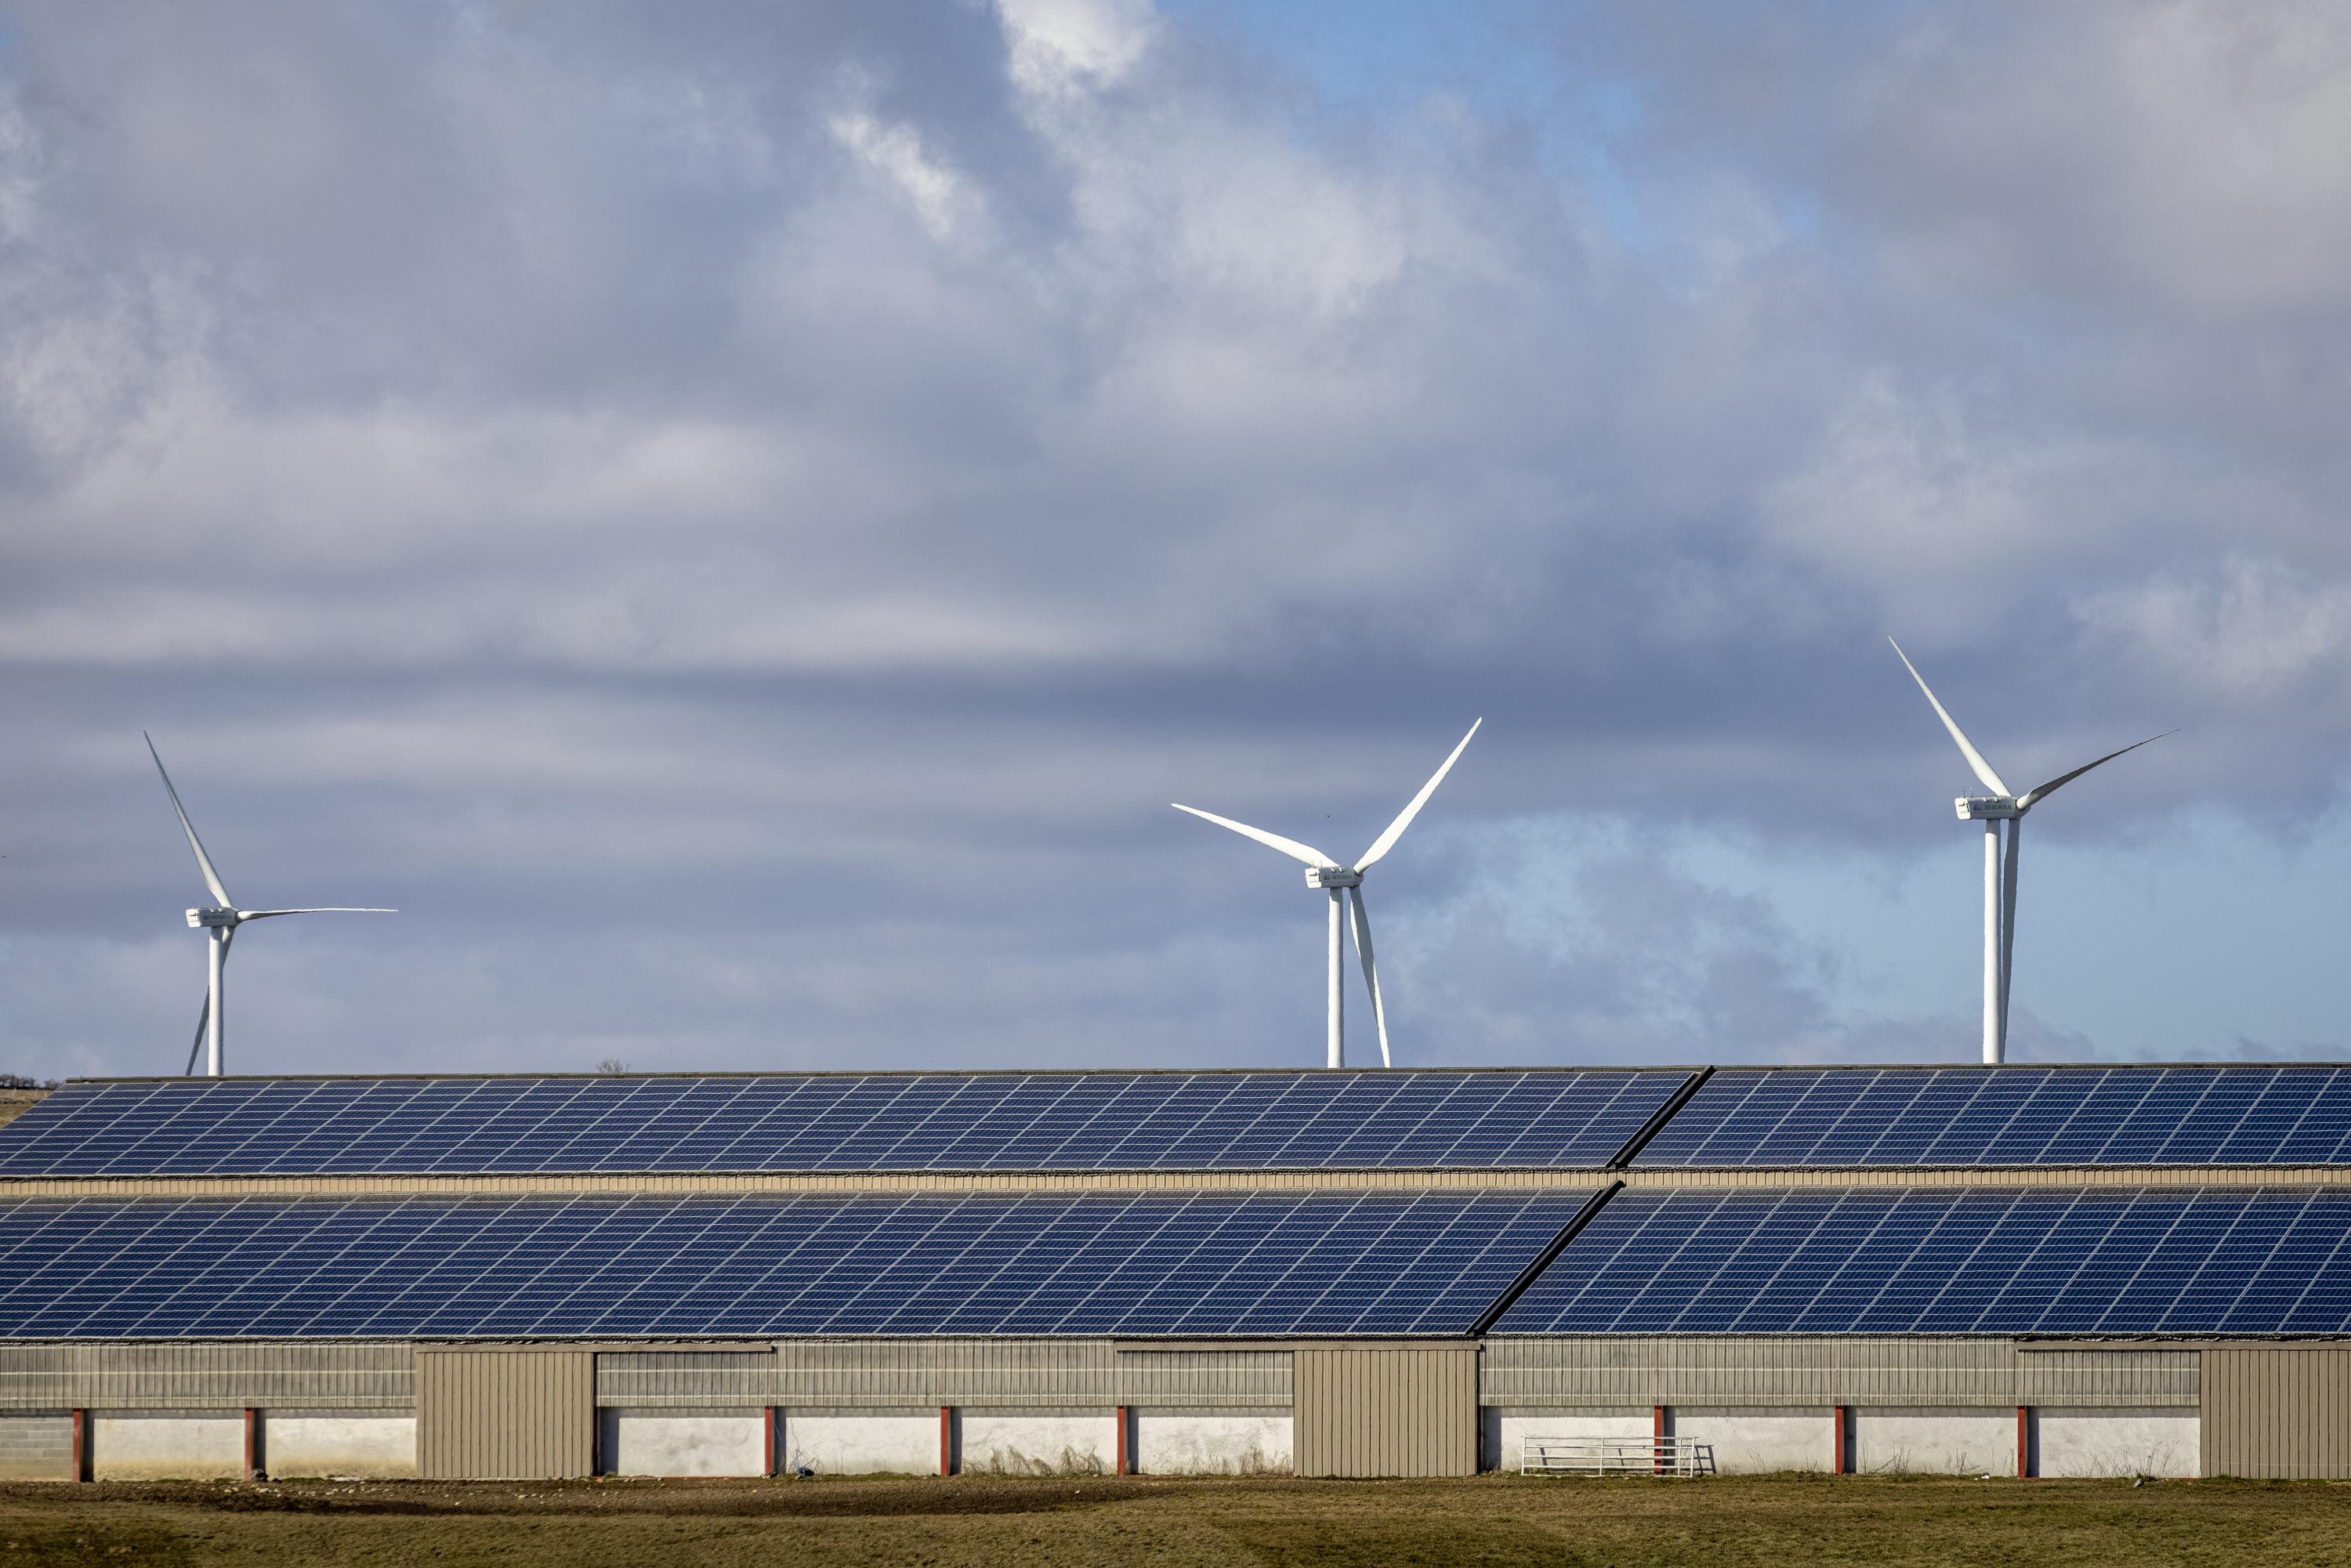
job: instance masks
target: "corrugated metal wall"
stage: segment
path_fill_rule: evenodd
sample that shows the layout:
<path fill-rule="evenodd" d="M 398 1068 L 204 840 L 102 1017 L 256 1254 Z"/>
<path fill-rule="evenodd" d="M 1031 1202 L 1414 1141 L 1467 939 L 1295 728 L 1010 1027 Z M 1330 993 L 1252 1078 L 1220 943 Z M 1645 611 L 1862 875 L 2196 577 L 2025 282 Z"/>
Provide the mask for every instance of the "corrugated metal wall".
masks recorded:
<path fill-rule="evenodd" d="M 584 1477 L 593 1473 L 596 1428 L 595 1353 L 580 1349 L 532 1347 L 510 1349 L 422 1348 L 416 1352 L 418 1471 L 426 1479 L 538 1479 Z"/>
<path fill-rule="evenodd" d="M 1294 1461 L 1300 1475 L 1358 1477 L 1471 1475 L 1477 1471 L 1479 1431 L 1477 1346 L 1454 1345 L 1386 1348 L 1301 1348 L 1294 1352 Z"/>
<path fill-rule="evenodd" d="M 1287 1408 L 1292 1405 L 1293 1352 L 1267 1350 L 1156 1351 L 1123 1349 L 1117 1356 L 1117 1405 L 1157 1408 Z"/>
<path fill-rule="evenodd" d="M 1113 1349 L 1107 1340 L 1026 1340 L 944 1339 L 934 1341 L 781 1342 L 776 1349 L 771 1404 L 845 1408 L 861 1406 L 964 1406 L 1050 1407 L 1115 1406 Z"/>
<path fill-rule="evenodd" d="M 2022 1348 L 2007 1340 L 1626 1336 L 1604 1339 L 1496 1339 L 1486 1342 L 1479 1401 L 1489 1406 L 1625 1408 L 1679 1405 L 1711 1407 L 1826 1406 L 1994 1407 L 2027 1405 L 2168 1407 L 2197 1403 L 2196 1351 L 2110 1347 Z"/>
<path fill-rule="evenodd" d="M 2204 1474 L 2268 1479 L 2351 1479 L 2351 1346 L 2223 1346 L 2205 1349 L 2200 1432 Z"/>
<path fill-rule="evenodd" d="M 599 1406 L 637 1408 L 756 1407 L 775 1404 L 777 1357 L 771 1346 L 748 1350 L 602 1352 L 596 1356 L 596 1401 Z"/>
<path fill-rule="evenodd" d="M 408 1409 L 414 1406 L 414 1352 L 408 1344 L 99 1344 L 0 1346 L 0 1409 L 121 1408 L 211 1409 L 268 1406 L 281 1408 Z"/>

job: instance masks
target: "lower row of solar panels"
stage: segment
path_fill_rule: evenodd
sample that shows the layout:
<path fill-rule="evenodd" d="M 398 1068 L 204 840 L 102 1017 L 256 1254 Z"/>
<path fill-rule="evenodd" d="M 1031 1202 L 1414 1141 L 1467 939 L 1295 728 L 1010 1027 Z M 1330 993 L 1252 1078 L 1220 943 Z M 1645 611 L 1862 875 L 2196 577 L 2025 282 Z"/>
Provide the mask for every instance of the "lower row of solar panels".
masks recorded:
<path fill-rule="evenodd" d="M 1121 1193 L 20 1200 L 0 1205 L 0 1339 L 893 1334 L 1336 1335 L 1510 1333 L 2340 1334 L 2351 1331 L 2351 1192 L 2338 1188 L 1632 1189 L 1617 1193 L 1527 1282 L 1593 1192 L 1141 1192 Z"/>

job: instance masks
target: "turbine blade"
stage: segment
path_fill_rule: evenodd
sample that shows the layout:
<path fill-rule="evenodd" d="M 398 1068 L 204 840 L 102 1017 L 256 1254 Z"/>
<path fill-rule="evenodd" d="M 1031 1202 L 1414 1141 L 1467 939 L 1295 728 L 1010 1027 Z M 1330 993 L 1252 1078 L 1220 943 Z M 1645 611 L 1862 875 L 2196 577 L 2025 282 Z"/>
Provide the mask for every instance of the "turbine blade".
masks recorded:
<path fill-rule="evenodd" d="M 1965 758 L 1978 779 L 1997 795 L 2009 797 L 2011 792 L 1962 731 L 1894 640 L 1889 636 L 1889 642 Z"/>
<path fill-rule="evenodd" d="M 1340 869 L 1337 862 L 1321 852 L 1302 843 L 1204 810 L 1172 802 L 1176 809 L 1216 824 L 1276 850 L 1311 867 L 1325 869 Z"/>
<path fill-rule="evenodd" d="M 1397 816 L 1356 862 L 1354 869 L 1367 868 L 1384 856 L 1398 840 L 1449 771 L 1482 724 L 1481 716 L 1473 725 L 1435 773 Z"/>
<path fill-rule="evenodd" d="M 149 736 L 142 729 L 142 737 L 148 745 L 200 868 L 203 877 L 219 907 L 233 907 L 233 902 L 207 855 Z"/>
<path fill-rule="evenodd" d="M 1350 890 L 1353 934 L 1369 993 L 1384 1069 L 1392 1065 L 1385 1023 L 1384 1000 L 1377 977 L 1367 911 L 1359 885 Z"/>
<path fill-rule="evenodd" d="M 2141 747 L 2178 732 L 2174 730 L 2161 733 L 2107 755 L 2033 788 L 2018 800 L 2019 810 L 2025 810 L 2070 781 L 2104 764 Z"/>
<path fill-rule="evenodd" d="M 235 912 L 241 922 L 276 916 L 313 913 L 399 913 L 397 909 L 346 906 L 318 906 L 314 907 L 261 910 L 239 910 Z"/>

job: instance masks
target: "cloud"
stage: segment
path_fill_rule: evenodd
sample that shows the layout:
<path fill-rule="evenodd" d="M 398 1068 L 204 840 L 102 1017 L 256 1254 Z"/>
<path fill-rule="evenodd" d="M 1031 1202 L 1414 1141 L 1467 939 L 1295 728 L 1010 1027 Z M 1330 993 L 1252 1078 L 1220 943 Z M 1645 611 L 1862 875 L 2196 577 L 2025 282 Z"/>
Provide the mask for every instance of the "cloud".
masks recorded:
<path fill-rule="evenodd" d="M 1295 894 L 1162 819 L 1176 797 L 1301 833 L 1373 831 L 1471 716 L 1490 720 L 1427 823 L 1626 824 L 1547 907 L 1580 936 L 1508 926 L 1509 846 L 1472 835 L 1458 869 L 1413 842 L 1383 870 L 1419 1036 L 1452 1056 L 1967 1051 L 1968 1017 L 1919 986 L 1859 992 L 1830 915 L 1725 881 L 1672 847 L 1684 829 L 1868 885 L 1944 851 L 1952 758 L 1880 640 L 1894 630 L 2020 774 L 2183 721 L 2189 732 L 2105 773 L 2075 830 L 2117 875 L 2184 813 L 2231 812 L 2262 842 L 2325 844 L 2341 781 L 2351 281 L 2337 130 L 2351 33 L 2328 7 L 2084 6 L 2043 10 L 1463 12 L 1445 50 L 1313 47 L 1309 23 L 1142 4 L 702 8 L 663 17 L 598 2 L 550 8 L 11 7 L 0 62 L 0 788 L 5 987 L 26 1051 L 124 1067 L 171 1064 L 187 1001 L 163 942 L 189 893 L 135 730 L 168 736 L 200 820 L 260 882 L 420 910 L 388 931 L 312 933 L 252 971 L 255 1061 L 678 1061 L 1314 1060 L 1320 942 Z M 2125 1050 L 2109 970 L 2041 992 L 2049 1049 Z M 2231 1035 L 2313 1040 L 2316 1003 Z"/>

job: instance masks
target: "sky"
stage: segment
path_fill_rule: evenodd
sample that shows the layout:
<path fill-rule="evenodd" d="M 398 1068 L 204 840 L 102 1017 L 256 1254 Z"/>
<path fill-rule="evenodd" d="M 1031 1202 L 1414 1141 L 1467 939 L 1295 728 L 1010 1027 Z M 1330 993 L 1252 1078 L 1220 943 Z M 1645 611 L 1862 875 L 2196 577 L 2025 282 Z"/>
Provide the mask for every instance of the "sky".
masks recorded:
<path fill-rule="evenodd" d="M 2329 3 L 1349 5 L 1055 0 L 866 5 L 0 1 L 0 1070 L 40 1078 L 182 1071 L 203 996 L 202 886 L 139 734 L 150 730 L 240 904 L 392 904 L 401 914 L 272 920 L 238 939 L 226 1012 L 233 1071 L 1315 1066 L 1322 1058 L 1323 907 L 1290 861 L 1167 808 L 1179 800 L 1353 857 L 1480 716 L 1461 763 L 1368 883 L 1397 1065 L 1975 1060 L 1980 978 L 1980 834 L 1949 803 L 1978 788 L 1886 643 L 1895 635 L 2011 783 L 2174 729 L 2035 810 L 2024 860 L 2011 1055 L 2018 1061 L 2351 1057 L 2351 818 L 2343 794 L 2351 717 L 2351 14 Z M 1351 1060 L 1377 1060 L 1355 988 Z"/>

